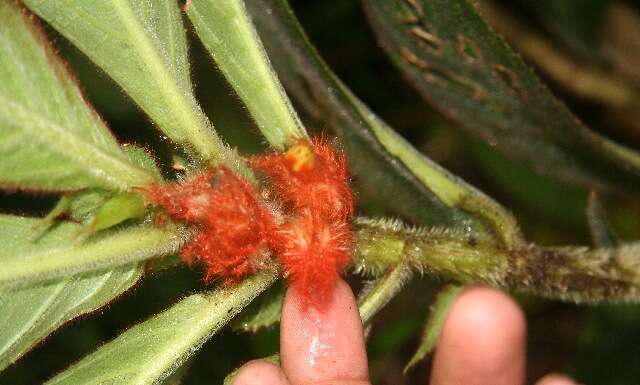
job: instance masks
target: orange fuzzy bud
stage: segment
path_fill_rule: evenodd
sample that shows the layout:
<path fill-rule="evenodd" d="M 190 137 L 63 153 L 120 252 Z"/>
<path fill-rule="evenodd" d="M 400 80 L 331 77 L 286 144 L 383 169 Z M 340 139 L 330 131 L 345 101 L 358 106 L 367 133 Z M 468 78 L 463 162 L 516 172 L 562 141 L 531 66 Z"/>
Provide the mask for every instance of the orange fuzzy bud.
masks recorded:
<path fill-rule="evenodd" d="M 315 138 L 310 142 L 306 140 L 301 140 L 284 155 L 276 154 L 255 157 L 250 160 L 250 164 L 270 177 L 281 200 L 293 211 L 305 209 L 320 213 L 324 217 L 345 220 L 352 216 L 354 208 L 354 198 L 348 183 L 347 163 L 344 154 L 335 150 L 327 141 L 319 138 Z"/>
<path fill-rule="evenodd" d="M 200 262 L 206 266 L 205 281 L 220 278 L 228 282 L 236 281 L 246 275 L 255 271 L 263 255 L 267 252 L 268 240 L 275 226 L 271 212 L 258 200 L 256 189 L 224 166 L 194 176 L 182 183 L 170 185 L 154 185 L 147 189 L 147 194 L 153 202 L 164 207 L 168 215 L 174 219 L 183 221 L 197 226 L 198 231 L 191 242 L 182 249 L 181 254 L 186 263 Z"/>
<path fill-rule="evenodd" d="M 272 249 L 278 255 L 291 284 L 296 285 L 305 296 L 307 304 L 322 308 L 337 281 L 337 277 L 350 259 L 352 236 L 348 221 L 354 212 L 354 199 L 349 185 L 346 157 L 325 140 L 314 137 L 311 142 L 301 139 L 284 154 L 272 154 L 251 158 L 250 164 L 270 178 L 275 191 L 287 210 L 286 222 L 278 227 L 270 243 Z"/>
<path fill-rule="evenodd" d="M 250 158 L 250 165 L 269 177 L 274 191 L 285 208 L 281 222 L 277 225 L 273 214 L 260 200 L 254 187 L 225 167 L 220 167 L 195 175 L 181 183 L 166 185 L 153 185 L 146 189 L 149 199 L 164 208 L 168 217 L 194 225 L 197 231 L 193 239 L 181 251 L 182 259 L 189 264 L 199 262 L 206 266 L 205 280 L 221 279 L 228 283 L 234 282 L 257 270 L 271 250 L 278 257 L 291 284 L 304 293 L 307 304 L 321 309 L 328 298 L 340 274 L 350 259 L 352 243 L 352 235 L 348 221 L 354 212 L 354 197 L 349 187 L 346 157 L 327 141 L 315 138 L 310 141 L 300 140 L 285 153 L 274 153 Z"/>
<path fill-rule="evenodd" d="M 348 224 L 344 221 L 329 221 L 309 211 L 305 212 L 280 226 L 276 231 L 271 243 L 272 247 L 279 257 L 285 273 L 291 284 L 296 285 L 303 294 L 308 305 L 315 305 L 320 308 L 328 300 L 339 275 L 350 259 L 352 236 Z"/>

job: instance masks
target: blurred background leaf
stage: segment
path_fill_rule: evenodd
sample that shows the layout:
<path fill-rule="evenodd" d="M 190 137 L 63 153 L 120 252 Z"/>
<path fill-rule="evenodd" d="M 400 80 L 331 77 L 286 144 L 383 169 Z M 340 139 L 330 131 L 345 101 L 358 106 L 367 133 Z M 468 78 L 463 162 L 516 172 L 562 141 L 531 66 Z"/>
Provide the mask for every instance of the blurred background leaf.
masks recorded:
<path fill-rule="evenodd" d="M 640 156 L 630 148 L 618 144 L 588 129 L 560 102 L 548 90 L 524 63 L 489 27 L 466 0 L 418 0 L 410 3 L 403 1 L 364 0 L 365 8 L 381 44 L 395 64 L 424 98 L 472 135 L 481 139 L 510 158 L 525 161 L 530 168 L 543 175 L 553 176 L 569 183 L 595 190 L 635 193 L 640 189 Z"/>

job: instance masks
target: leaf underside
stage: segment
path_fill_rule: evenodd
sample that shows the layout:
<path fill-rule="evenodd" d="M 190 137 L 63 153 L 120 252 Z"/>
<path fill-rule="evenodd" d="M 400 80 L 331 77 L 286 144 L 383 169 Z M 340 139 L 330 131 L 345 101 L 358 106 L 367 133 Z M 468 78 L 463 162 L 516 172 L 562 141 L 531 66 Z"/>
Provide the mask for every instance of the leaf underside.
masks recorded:
<path fill-rule="evenodd" d="M 269 62 L 263 47 L 247 14 L 243 1 L 219 1 L 191 0 L 186 13 L 195 27 L 195 31 L 218 66 L 245 104 L 260 130 L 271 145 L 277 149 L 283 150 L 300 138 L 306 137 L 306 132 Z"/>
<path fill-rule="evenodd" d="M 77 86 L 65 67 L 28 15 L 13 1 L 3 1 L 0 5 L 0 58 L 0 133 L 1 140 L 0 145 L 0 187 L 14 189 L 53 190 L 70 190 L 88 187 L 101 187 L 120 190 L 153 182 L 155 178 L 147 172 L 131 163 L 105 125 L 85 101 Z"/>
<path fill-rule="evenodd" d="M 209 293 L 195 294 L 185 298 L 170 308 L 147 320 L 134 326 L 52 379 L 46 384 L 80 384 L 87 385 L 108 383 L 113 385 L 156 384 L 168 376 L 190 357 L 213 335 L 259 294 L 276 281 L 278 274 L 274 271 L 260 273 L 250 278 L 235 287 L 221 288 Z"/>
<path fill-rule="evenodd" d="M 26 0 L 25 4 L 67 38 L 118 83 L 131 98 L 143 109 L 166 135 L 174 141 L 196 151 L 204 158 L 214 163 L 234 160 L 235 156 L 221 141 L 199 106 L 192 91 L 186 37 L 177 1 L 152 0 L 148 1 L 120 0 L 108 1 L 94 0 L 80 1 L 64 0 L 60 1 Z"/>
<path fill-rule="evenodd" d="M 47 231 L 43 237 L 33 239 L 29 237 L 38 222 L 33 219 L 4 215 L 0 215 L 0 231 L 3 248 L 0 252 L 0 292 L 35 286 L 65 278 L 79 273 L 93 273 L 132 264 L 152 258 L 177 252 L 189 235 L 181 228 L 170 226 L 160 229 L 142 225 L 129 227 L 122 230 L 104 231 L 84 241 L 81 236 L 82 226 L 68 222 L 57 224 Z M 27 234 L 25 228 L 33 230 Z"/>
<path fill-rule="evenodd" d="M 109 271 L 66 276 L 57 280 L 17 290 L 0 292 L 0 367 L 0 371 L 12 363 L 41 340 L 66 322 L 80 315 L 100 308 L 131 287 L 142 276 L 142 268 L 137 264 L 131 264 Z M 36 226 L 39 220 L 7 216 L 0 216 L 0 244 L 15 250 L 34 249 L 47 250 L 61 243 L 72 242 L 78 228 L 74 226 L 66 226 L 62 229 L 47 233 L 38 240 L 37 246 L 33 246 L 32 236 L 37 233 Z"/>

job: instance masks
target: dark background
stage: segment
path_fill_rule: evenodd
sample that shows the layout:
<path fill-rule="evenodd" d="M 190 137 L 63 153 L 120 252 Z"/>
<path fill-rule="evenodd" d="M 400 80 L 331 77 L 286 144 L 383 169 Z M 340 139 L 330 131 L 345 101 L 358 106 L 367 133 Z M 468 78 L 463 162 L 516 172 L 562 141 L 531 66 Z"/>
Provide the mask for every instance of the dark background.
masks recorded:
<path fill-rule="evenodd" d="M 586 192 L 535 175 L 525 168 L 487 150 L 485 146 L 464 135 L 432 109 L 404 82 L 378 47 L 365 19 L 359 2 L 350 0 L 297 1 L 292 5 L 315 45 L 336 73 L 381 117 L 430 157 L 489 194 L 515 213 L 530 240 L 544 244 L 590 243 L 585 214 Z M 526 310 L 529 324 L 529 378 L 533 380 L 550 371 L 567 372 L 585 384 L 633 384 L 640 376 L 640 305 L 577 306 L 528 298 L 518 298 Z M 640 18 L 636 4 L 601 0 L 518 0 L 498 3 L 506 13 L 537 35 L 552 42 L 556 48 L 580 65 L 592 66 L 624 78 L 631 84 L 640 85 L 640 77 L 632 68 L 640 68 L 640 50 L 623 49 L 624 43 L 640 42 Z M 184 268 L 176 268 L 147 276 L 138 286 L 116 302 L 92 315 L 73 321 L 0 375 L 0 384 L 35 384 L 40 383 L 132 325 L 166 308 L 185 295 L 203 288 L 200 273 Z M 413 352 L 433 294 L 439 283 L 428 276 L 414 280 L 375 320 L 368 345 L 372 378 L 375 384 L 424 384 L 427 380 L 429 363 L 423 363 L 406 376 L 402 376 L 402 368 Z M 112 82 L 63 39 L 48 29 L 51 38 L 74 70 L 89 99 L 122 141 L 149 145 L 160 160 L 166 160 L 167 144 L 162 142 L 150 122 Z M 192 69 L 198 99 L 221 135 L 244 153 L 259 152 L 266 147 L 256 128 L 230 87 L 226 84 L 197 40 L 191 36 Z M 278 349 L 278 331 L 275 327 L 253 335 L 226 331 L 214 337 L 187 365 L 183 384 L 220 384 L 225 375 L 247 360 L 272 354 Z M 639 111 L 621 111 L 574 94 L 557 83 L 550 82 L 551 89 L 568 104 L 573 111 L 593 129 L 635 148 L 640 148 Z M 14 214 L 41 215 L 55 202 L 56 197 L 0 193 L 0 211 Z M 637 210 L 617 210 L 615 203 L 610 204 L 612 221 L 625 239 L 637 238 L 639 228 Z M 624 53 L 631 69 L 622 66 L 614 55 Z"/>

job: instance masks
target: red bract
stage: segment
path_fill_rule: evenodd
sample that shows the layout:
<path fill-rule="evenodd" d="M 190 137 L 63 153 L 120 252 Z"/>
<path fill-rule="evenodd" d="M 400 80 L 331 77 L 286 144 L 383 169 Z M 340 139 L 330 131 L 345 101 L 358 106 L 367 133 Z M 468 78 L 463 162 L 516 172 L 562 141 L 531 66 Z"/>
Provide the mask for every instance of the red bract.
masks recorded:
<path fill-rule="evenodd" d="M 257 198 L 257 192 L 252 186 L 225 167 L 221 167 L 195 175 L 179 184 L 165 185 L 153 185 L 147 189 L 147 194 L 153 202 L 164 207 L 168 215 L 174 219 L 183 221 L 197 226 L 198 231 L 191 242 L 182 249 L 181 254 L 186 263 L 200 262 L 206 266 L 205 281 L 220 278 L 228 282 L 232 282 L 256 270 L 258 264 L 267 252 L 268 240 L 275 228 L 272 214 Z"/>
<path fill-rule="evenodd" d="M 351 242 L 351 231 L 346 221 L 329 221 L 309 211 L 303 213 L 291 219 L 283 225 L 279 226 L 271 243 L 274 250 L 278 255 L 291 284 L 296 285 L 297 289 L 302 293 L 307 305 L 315 305 L 319 308 L 327 302 L 338 277 L 350 258 Z"/>
<path fill-rule="evenodd" d="M 347 162 L 343 153 L 339 152 L 326 140 L 319 138 L 315 138 L 310 142 L 306 140 L 301 140 L 287 151 L 284 155 L 277 153 L 252 158 L 250 162 L 253 167 L 261 171 L 270 177 L 281 200 L 292 211 L 307 209 L 319 214 L 323 217 L 338 220 L 346 220 L 353 214 L 354 204 L 353 195 L 349 187 L 348 180 Z"/>
<path fill-rule="evenodd" d="M 301 140 L 284 154 L 273 154 L 252 158 L 249 164 L 269 176 L 276 192 L 287 212 L 285 223 L 278 228 L 270 243 L 272 248 L 279 256 L 290 282 L 303 293 L 307 303 L 321 308 L 332 291 L 340 272 L 350 259 L 351 241 L 351 232 L 347 220 L 353 215 L 354 199 L 348 184 L 347 158 L 324 139 L 315 138 L 311 141 Z"/>
<path fill-rule="evenodd" d="M 354 199 L 348 184 L 346 157 L 325 140 L 315 138 L 311 141 L 301 140 L 286 152 L 257 156 L 250 159 L 250 165 L 270 178 L 270 185 L 285 209 L 280 223 L 276 224 L 273 213 L 259 200 L 255 188 L 226 168 L 221 167 L 198 174 L 178 184 L 152 186 L 146 190 L 149 198 L 155 203 L 164 207 L 171 218 L 195 225 L 198 231 L 191 242 L 182 249 L 181 254 L 186 263 L 201 262 L 207 267 L 205 281 L 219 278 L 227 282 L 233 282 L 256 270 L 270 249 L 277 255 L 291 284 L 303 293 L 307 304 L 321 308 L 332 291 L 339 274 L 350 259 L 352 236 L 348 221 L 354 211 Z"/>

